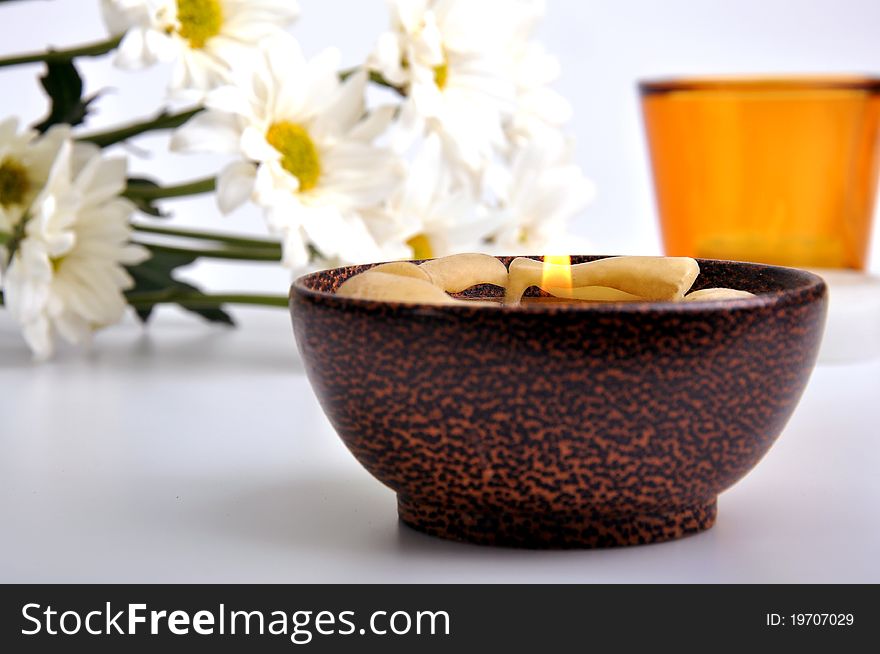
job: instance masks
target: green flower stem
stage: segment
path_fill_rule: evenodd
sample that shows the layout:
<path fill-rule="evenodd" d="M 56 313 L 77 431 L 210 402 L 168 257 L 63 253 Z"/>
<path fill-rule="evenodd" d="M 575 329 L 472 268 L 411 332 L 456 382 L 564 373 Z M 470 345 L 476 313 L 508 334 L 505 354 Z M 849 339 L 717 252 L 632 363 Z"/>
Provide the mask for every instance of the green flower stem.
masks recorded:
<path fill-rule="evenodd" d="M 374 84 L 388 88 L 394 91 L 403 97 L 407 97 L 407 90 L 405 87 L 396 85 L 389 81 L 376 71 L 370 71 L 369 76 L 369 80 Z"/>
<path fill-rule="evenodd" d="M 183 304 L 189 307 L 200 308 L 209 308 L 216 307 L 226 304 L 237 304 L 263 306 L 288 307 L 288 298 L 284 296 L 251 294 L 204 294 L 196 292 L 157 291 L 155 292 L 132 292 L 125 295 L 129 304 L 136 308 L 144 308 L 163 303 Z"/>
<path fill-rule="evenodd" d="M 216 178 L 212 177 L 201 179 L 177 185 L 167 186 L 129 186 L 123 194 L 125 197 L 147 200 L 153 200 L 182 197 L 213 192 L 216 187 Z"/>
<path fill-rule="evenodd" d="M 181 229 L 139 224 L 133 224 L 132 228 L 138 232 L 211 241 L 233 246 L 249 248 L 271 249 L 280 252 L 281 247 L 279 242 L 268 239 L 262 239 L 236 236 L 196 230 Z M 2 243 L 2 235 L 0 235 L 0 243 Z"/>
<path fill-rule="evenodd" d="M 377 85 L 391 89 L 400 95 L 404 97 L 407 95 L 407 89 L 404 87 L 396 85 L 385 78 L 382 74 L 372 69 L 368 74 L 369 81 Z M 353 74 L 362 69 L 359 67 L 355 67 L 338 72 L 341 81 L 344 81 Z"/>
<path fill-rule="evenodd" d="M 181 126 L 199 112 L 203 111 L 202 107 L 195 108 L 176 113 L 170 113 L 163 111 L 154 118 L 129 124 L 115 129 L 78 136 L 77 141 L 92 143 L 100 147 L 105 147 L 147 132 L 159 130 L 173 129 Z"/>
<path fill-rule="evenodd" d="M 82 56 L 99 56 L 114 50 L 119 44 L 122 38 L 120 35 L 106 40 L 67 49 L 49 49 L 43 52 L 0 58 L 0 67 L 4 67 L 24 64 L 44 62 L 48 63 L 65 61 Z"/>
<path fill-rule="evenodd" d="M 281 249 L 257 248 L 190 248 L 160 244 L 135 240 L 134 242 L 153 251 L 174 254 L 194 255 L 200 257 L 234 260 L 255 261 L 268 261 L 277 262 L 281 260 Z"/>
<path fill-rule="evenodd" d="M 20 243 L 25 238 L 25 229 L 29 218 L 26 213 L 13 228 L 13 232 L 0 232 L 0 245 L 6 248 L 6 261 L 11 262 L 16 254 Z"/>

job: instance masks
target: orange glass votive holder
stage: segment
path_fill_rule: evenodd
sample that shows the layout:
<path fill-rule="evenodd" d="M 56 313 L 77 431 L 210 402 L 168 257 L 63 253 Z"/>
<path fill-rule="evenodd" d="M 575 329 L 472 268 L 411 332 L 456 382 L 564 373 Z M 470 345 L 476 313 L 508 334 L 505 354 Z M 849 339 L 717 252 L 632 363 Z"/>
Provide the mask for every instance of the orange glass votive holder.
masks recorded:
<path fill-rule="evenodd" d="M 685 79 L 641 82 L 640 89 L 664 244 L 667 255 L 751 261 L 794 266 L 862 269 L 866 268 L 880 161 L 880 77 L 826 77 Z"/>

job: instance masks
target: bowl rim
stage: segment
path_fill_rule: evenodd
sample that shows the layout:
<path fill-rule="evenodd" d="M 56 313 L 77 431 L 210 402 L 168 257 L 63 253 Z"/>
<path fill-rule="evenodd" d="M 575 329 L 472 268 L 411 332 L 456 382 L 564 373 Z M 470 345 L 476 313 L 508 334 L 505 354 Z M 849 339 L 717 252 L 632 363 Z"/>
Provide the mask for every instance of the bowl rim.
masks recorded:
<path fill-rule="evenodd" d="M 521 315 L 571 313 L 593 313 L 597 314 L 626 313 L 640 314 L 654 312 L 684 314 L 711 311 L 746 310 L 762 308 L 778 304 L 782 301 L 807 293 L 827 294 L 826 284 L 820 276 L 812 272 L 798 268 L 750 262 L 696 258 L 697 263 L 723 264 L 739 266 L 758 272 L 772 270 L 784 271 L 799 281 L 796 285 L 781 290 L 756 294 L 752 297 L 685 302 L 672 300 L 648 300 L 625 302 L 586 302 L 504 305 L 500 303 L 482 304 L 464 302 L 460 304 L 438 304 L 376 300 L 342 297 L 330 292 L 315 290 L 306 285 L 309 280 L 330 272 L 377 266 L 385 262 L 354 265 L 320 270 L 299 276 L 292 282 L 289 293 L 291 307 L 296 295 L 305 299 L 322 301 L 334 305 L 356 307 L 364 309 L 392 309 L 400 312 L 420 314 L 427 312 L 449 314 L 453 315 L 492 312 Z M 571 255 L 572 257 L 587 256 L 598 259 L 623 255 Z M 516 255 L 541 260 L 543 255 Z M 492 255 L 501 258 L 517 258 L 512 255 Z M 409 261 L 418 264 L 430 259 Z"/>

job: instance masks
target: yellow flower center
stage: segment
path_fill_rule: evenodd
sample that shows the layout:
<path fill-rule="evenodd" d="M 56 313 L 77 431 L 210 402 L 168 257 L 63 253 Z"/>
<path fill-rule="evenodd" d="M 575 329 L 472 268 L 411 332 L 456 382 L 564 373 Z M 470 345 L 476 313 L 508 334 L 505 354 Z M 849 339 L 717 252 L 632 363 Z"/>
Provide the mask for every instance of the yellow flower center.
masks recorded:
<path fill-rule="evenodd" d="M 429 259 L 434 257 L 433 249 L 429 237 L 424 234 L 419 234 L 407 240 L 407 245 L 411 247 L 413 251 L 413 255 L 414 259 Z"/>
<path fill-rule="evenodd" d="M 7 208 L 14 205 L 22 205 L 30 189 L 31 185 L 27 170 L 18 160 L 6 156 L 0 164 L 0 207 Z"/>
<path fill-rule="evenodd" d="M 190 46 L 194 49 L 202 49 L 208 40 L 220 33 L 223 22 L 223 13 L 219 0 L 177 0 L 177 19 L 180 24 L 178 31 L 181 37 L 189 41 Z"/>
<path fill-rule="evenodd" d="M 266 141 L 282 155 L 281 164 L 283 168 L 299 180 L 299 191 L 307 191 L 317 186 L 321 173 L 321 168 L 319 154 L 315 145 L 308 132 L 303 126 L 287 121 L 272 123 L 266 134 Z"/>
<path fill-rule="evenodd" d="M 444 61 L 444 63 L 434 67 L 433 70 L 435 83 L 440 90 L 443 90 L 447 84 L 449 69 L 448 63 Z"/>

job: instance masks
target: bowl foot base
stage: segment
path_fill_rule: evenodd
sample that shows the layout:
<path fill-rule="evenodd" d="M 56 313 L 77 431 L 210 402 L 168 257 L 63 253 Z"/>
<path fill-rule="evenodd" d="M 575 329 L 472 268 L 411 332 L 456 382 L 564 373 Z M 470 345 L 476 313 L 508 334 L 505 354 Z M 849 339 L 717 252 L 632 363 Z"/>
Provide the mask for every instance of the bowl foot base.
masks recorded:
<path fill-rule="evenodd" d="M 714 525 L 718 502 L 714 499 L 705 504 L 674 509 L 660 513 L 627 515 L 596 512 L 557 514 L 515 514 L 507 512 L 494 512 L 478 513 L 459 507 L 447 507 L 414 500 L 398 495 L 398 512 L 400 520 L 412 528 L 437 537 L 480 544 L 528 548 L 588 548 L 611 547 L 655 543 L 676 539 L 703 531 Z"/>

